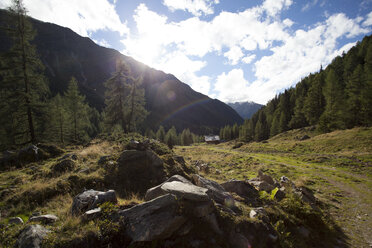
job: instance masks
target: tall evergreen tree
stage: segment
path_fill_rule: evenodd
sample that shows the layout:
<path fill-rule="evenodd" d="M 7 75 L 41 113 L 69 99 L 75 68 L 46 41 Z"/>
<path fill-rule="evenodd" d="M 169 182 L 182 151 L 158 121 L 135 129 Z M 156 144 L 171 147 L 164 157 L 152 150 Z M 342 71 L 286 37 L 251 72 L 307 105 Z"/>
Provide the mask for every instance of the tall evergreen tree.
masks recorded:
<path fill-rule="evenodd" d="M 13 0 L 13 5 L 9 10 L 11 13 L 11 19 L 8 23 L 8 27 L 3 27 L 12 41 L 12 45 L 11 50 L 1 56 L 1 66 L 0 70 L 2 79 L 1 87 L 2 105 L 6 105 L 1 113 L 3 122 L 9 122 L 4 125 L 11 129 L 12 143 L 26 143 L 30 142 L 35 143 L 37 140 L 37 125 L 42 123 L 42 120 L 38 122 L 36 118 L 43 114 L 41 110 L 43 106 L 42 99 L 48 93 L 48 87 L 42 73 L 44 68 L 40 60 L 37 55 L 36 48 L 31 43 L 35 36 L 35 32 L 28 18 L 26 10 L 21 0 Z"/>
<path fill-rule="evenodd" d="M 158 130 L 156 134 L 156 138 L 160 141 L 164 143 L 165 141 L 165 134 L 166 136 L 165 132 L 164 127 L 161 125 Z"/>
<path fill-rule="evenodd" d="M 128 121 L 128 130 L 129 132 L 134 131 L 136 131 L 136 126 L 142 123 L 146 117 L 148 113 L 145 108 L 145 92 L 143 88 L 139 88 L 140 85 L 142 81 L 140 78 L 135 80 L 131 80 L 130 87 L 130 93 L 127 98 L 127 102 L 129 106 Z"/>
<path fill-rule="evenodd" d="M 371 41 L 370 43 L 365 56 L 364 71 L 364 88 L 361 95 L 362 109 L 361 113 L 363 117 L 363 124 L 367 126 L 372 126 L 372 43 Z M 372 41 L 372 37 L 371 40 Z"/>
<path fill-rule="evenodd" d="M 320 117 L 324 110 L 324 97 L 322 91 L 324 83 L 323 73 L 319 73 L 313 79 L 304 103 L 304 113 L 307 120 L 310 125 L 314 125 L 317 124 Z"/>
<path fill-rule="evenodd" d="M 48 116 L 49 114 L 48 123 L 47 133 L 46 135 L 49 140 L 57 142 L 63 143 L 64 145 L 67 132 L 67 115 L 66 106 L 65 106 L 63 97 L 59 94 L 58 93 L 55 97 L 50 100 L 49 105 L 49 109 Z"/>
<path fill-rule="evenodd" d="M 346 111 L 347 127 L 359 126 L 363 124 L 363 115 L 361 114 L 362 106 L 362 100 L 361 93 L 364 88 L 363 81 L 363 69 L 362 65 L 358 65 L 354 71 L 349 77 L 346 87 L 347 99 Z"/>
<path fill-rule="evenodd" d="M 127 107 L 127 98 L 130 92 L 130 81 L 134 79 L 127 76 L 129 74 L 129 70 L 124 62 L 120 61 L 117 65 L 116 71 L 111 78 L 107 80 L 104 84 L 106 88 L 105 95 L 105 106 L 106 104 L 105 112 L 105 124 L 112 127 L 117 124 L 121 125 L 123 132 L 128 132 Z M 135 99 L 134 97 L 131 99 Z"/>
<path fill-rule="evenodd" d="M 172 149 L 176 144 L 177 146 L 178 141 L 177 132 L 175 127 L 173 125 L 172 128 L 168 130 L 168 131 L 165 136 L 165 142 L 168 146 L 168 147 Z"/>
<path fill-rule="evenodd" d="M 88 112 L 89 111 L 89 107 L 85 100 L 85 96 L 81 95 L 78 88 L 78 83 L 74 77 L 72 77 L 69 83 L 67 90 L 65 94 L 66 107 L 69 119 L 70 133 L 71 138 L 74 142 L 86 140 L 88 135 L 87 131 L 91 124 L 90 123 Z"/>

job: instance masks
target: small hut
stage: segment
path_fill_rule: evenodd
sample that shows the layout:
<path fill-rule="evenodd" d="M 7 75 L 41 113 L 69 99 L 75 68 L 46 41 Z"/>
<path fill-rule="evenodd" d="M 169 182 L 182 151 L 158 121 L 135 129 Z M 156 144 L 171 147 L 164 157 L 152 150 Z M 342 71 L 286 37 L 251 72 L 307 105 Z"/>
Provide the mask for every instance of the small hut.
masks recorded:
<path fill-rule="evenodd" d="M 220 137 L 217 135 L 206 135 L 205 137 L 204 135 L 205 141 L 208 144 L 219 144 L 220 142 Z"/>

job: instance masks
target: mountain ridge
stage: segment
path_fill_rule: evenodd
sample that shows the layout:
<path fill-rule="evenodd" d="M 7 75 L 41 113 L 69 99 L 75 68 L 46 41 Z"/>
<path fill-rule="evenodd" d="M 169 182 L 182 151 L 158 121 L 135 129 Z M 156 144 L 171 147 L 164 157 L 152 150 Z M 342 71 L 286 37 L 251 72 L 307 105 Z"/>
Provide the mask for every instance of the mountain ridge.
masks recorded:
<path fill-rule="evenodd" d="M 160 124 L 168 128 L 174 125 L 179 131 L 185 128 L 190 128 L 194 133 L 216 132 L 218 128 L 228 124 L 242 123 L 243 119 L 230 107 L 217 99 L 212 99 L 207 96 L 195 91 L 188 85 L 180 81 L 173 75 L 152 68 L 111 48 L 107 48 L 97 45 L 89 38 L 80 36 L 68 28 L 30 18 L 32 24 L 37 33 L 33 42 L 45 67 L 45 74 L 48 79 L 52 94 L 61 93 L 66 90 L 68 82 L 73 75 L 78 81 L 80 90 L 87 98 L 89 104 L 100 110 L 104 109 L 104 93 L 105 89 L 103 83 L 109 78 L 115 70 L 117 61 L 122 59 L 130 69 L 130 75 L 134 77 L 142 77 L 145 90 L 146 108 L 150 113 L 144 125 L 155 130 Z M 10 40 L 4 35 L 0 35 L 0 53 L 10 49 Z M 0 9 L 0 25 L 7 24 L 8 12 Z"/>
<path fill-rule="evenodd" d="M 235 102 L 225 103 L 227 104 L 231 107 L 244 119 L 248 119 L 252 117 L 260 108 L 264 106 L 264 105 L 256 103 L 252 101 L 247 101 L 245 102 Z"/>

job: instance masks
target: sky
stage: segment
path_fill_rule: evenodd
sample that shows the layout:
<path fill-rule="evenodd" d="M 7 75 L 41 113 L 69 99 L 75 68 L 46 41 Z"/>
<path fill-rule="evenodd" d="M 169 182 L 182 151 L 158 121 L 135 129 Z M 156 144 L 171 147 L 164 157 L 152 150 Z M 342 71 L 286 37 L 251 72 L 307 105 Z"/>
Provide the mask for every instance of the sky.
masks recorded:
<path fill-rule="evenodd" d="M 346 52 L 366 35 L 370 35 L 372 31 L 372 0 L 214 0 L 59 0 L 23 0 L 25 7 L 29 10 L 29 15 L 37 19 L 67 27 L 81 35 L 90 38 L 101 46 L 113 48 L 151 67 L 174 75 L 197 91 L 225 102 L 250 101 L 264 104 L 285 89 L 295 85 L 298 81 L 310 74 L 319 71 L 321 65 L 325 67 L 338 55 Z M 0 8 L 7 8 L 11 0 L 0 0 Z"/>

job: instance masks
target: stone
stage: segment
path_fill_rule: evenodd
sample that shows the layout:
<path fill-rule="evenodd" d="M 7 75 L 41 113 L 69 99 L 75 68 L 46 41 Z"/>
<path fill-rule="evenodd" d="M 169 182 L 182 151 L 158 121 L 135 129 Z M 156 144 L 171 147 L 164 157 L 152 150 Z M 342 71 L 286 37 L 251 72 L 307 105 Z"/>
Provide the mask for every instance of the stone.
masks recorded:
<path fill-rule="evenodd" d="M 251 203 L 255 203 L 259 198 L 259 194 L 256 188 L 249 184 L 248 182 L 239 180 L 230 180 L 220 185 L 226 190 L 226 191 L 235 193 L 246 200 L 247 202 Z"/>
<path fill-rule="evenodd" d="M 31 216 L 33 217 L 29 218 L 28 222 L 39 222 L 45 224 L 51 224 L 57 221 L 58 219 L 58 217 L 54 215 L 48 214 L 47 215 Z"/>
<path fill-rule="evenodd" d="M 242 234 L 241 233 L 237 233 L 233 231 L 233 232 L 230 233 L 229 239 L 231 246 L 231 247 L 238 248 L 246 248 L 251 247 L 251 246 L 248 239 Z"/>
<path fill-rule="evenodd" d="M 192 180 L 195 185 L 208 189 L 208 190 L 207 194 L 214 200 L 219 203 L 225 203 L 226 200 L 233 197 L 228 193 L 225 190 L 221 185 L 216 182 L 202 177 L 202 176 L 195 174 L 192 175 Z"/>
<path fill-rule="evenodd" d="M 264 181 L 262 181 L 258 179 L 251 179 L 247 181 L 249 182 L 247 183 L 249 183 L 253 186 L 258 190 L 261 191 L 265 191 L 269 193 L 271 193 L 271 191 L 276 187 Z"/>
<path fill-rule="evenodd" d="M 98 161 L 99 166 L 100 165 L 103 165 L 107 163 L 108 162 L 113 159 L 113 156 L 109 155 L 107 156 L 101 156 Z"/>
<path fill-rule="evenodd" d="M 177 196 L 177 198 L 189 200 L 194 201 L 206 201 L 210 200 L 210 199 L 207 193 L 208 189 L 185 183 L 174 181 L 173 182 L 169 182 L 165 183 L 161 186 L 161 190 L 166 194 L 168 193 L 173 194 Z"/>
<path fill-rule="evenodd" d="M 316 199 L 313 193 L 309 188 L 302 186 L 301 187 L 295 188 L 295 189 L 294 193 L 299 196 L 301 200 L 310 204 L 314 204 L 316 201 Z"/>
<path fill-rule="evenodd" d="M 70 171 L 72 171 L 75 167 L 76 166 L 74 161 L 70 159 L 65 159 L 58 162 L 52 166 L 51 170 L 53 174 L 59 174 L 64 173 Z"/>
<path fill-rule="evenodd" d="M 47 235 L 50 231 L 42 226 L 40 225 L 32 225 L 25 227 L 21 232 L 16 243 L 16 247 L 23 248 L 40 248 L 43 240 Z"/>
<path fill-rule="evenodd" d="M 260 180 L 265 182 L 271 185 L 274 185 L 275 183 L 275 182 L 271 176 L 265 174 L 260 170 L 258 173 L 258 179 L 260 179 Z"/>
<path fill-rule="evenodd" d="M 108 202 L 117 203 L 117 201 L 116 194 L 114 190 L 110 190 L 106 192 L 102 192 L 93 190 L 88 190 L 74 197 L 71 209 L 71 214 L 75 216 L 82 215 L 80 214 L 84 213 L 89 210 L 96 207 L 99 204 L 103 204 L 101 203 Z"/>
<path fill-rule="evenodd" d="M 163 183 L 152 188 L 148 189 L 145 195 L 145 200 L 148 201 L 153 199 L 159 196 L 164 195 L 164 193 L 161 189 L 161 187 L 164 183 L 176 181 L 181 182 L 188 184 L 192 184 L 190 181 L 179 175 L 174 175 L 168 179 Z"/>
<path fill-rule="evenodd" d="M 280 201 L 285 198 L 286 194 L 285 192 L 285 188 L 284 187 L 280 187 L 282 188 L 279 188 L 274 197 L 276 199 L 279 201 Z"/>
<path fill-rule="evenodd" d="M 115 184 L 119 194 L 125 195 L 129 192 L 135 192 L 140 194 L 144 194 L 150 188 L 160 184 L 166 180 L 167 173 L 164 168 L 162 159 L 151 150 L 142 151 L 134 150 L 127 150 L 122 153 L 117 161 L 117 166 L 113 167 L 112 171 L 109 167 L 106 173 L 106 180 Z"/>
<path fill-rule="evenodd" d="M 44 159 L 48 157 L 56 157 L 62 155 L 64 152 L 64 150 L 59 147 L 55 145 L 51 144 L 38 143 L 37 146 L 44 155 Z"/>
<path fill-rule="evenodd" d="M 19 217 L 13 217 L 9 219 L 8 224 L 11 225 L 17 225 L 24 224 L 23 220 Z"/>
<path fill-rule="evenodd" d="M 301 141 L 306 140 L 311 138 L 307 135 L 302 136 L 299 140 Z"/>
<path fill-rule="evenodd" d="M 289 178 L 285 176 L 281 176 L 280 179 L 280 183 L 285 184 L 290 183 L 291 182 Z"/>
<path fill-rule="evenodd" d="M 124 227 L 125 233 L 133 242 L 144 241 L 149 241 L 165 239 L 171 236 L 175 232 L 188 220 L 183 216 L 179 214 L 179 207 L 176 196 L 169 194 L 167 194 L 147 202 L 137 205 L 129 209 L 119 211 L 119 215 L 123 217 L 121 223 Z"/>
<path fill-rule="evenodd" d="M 259 208 L 255 208 L 251 210 L 249 215 L 251 219 L 252 218 L 259 218 L 257 217 L 262 216 L 266 215 L 266 212 L 264 208 L 262 207 L 257 207 Z"/>
<path fill-rule="evenodd" d="M 83 221 L 88 221 L 96 219 L 100 217 L 102 213 L 101 208 L 96 208 L 89 210 L 84 213 L 82 217 Z"/>
<path fill-rule="evenodd" d="M 39 160 L 39 152 L 38 154 L 39 149 L 37 146 L 33 145 L 30 145 L 22 149 L 18 152 L 18 158 L 19 162 L 23 164 L 26 163 L 35 162 Z"/>

